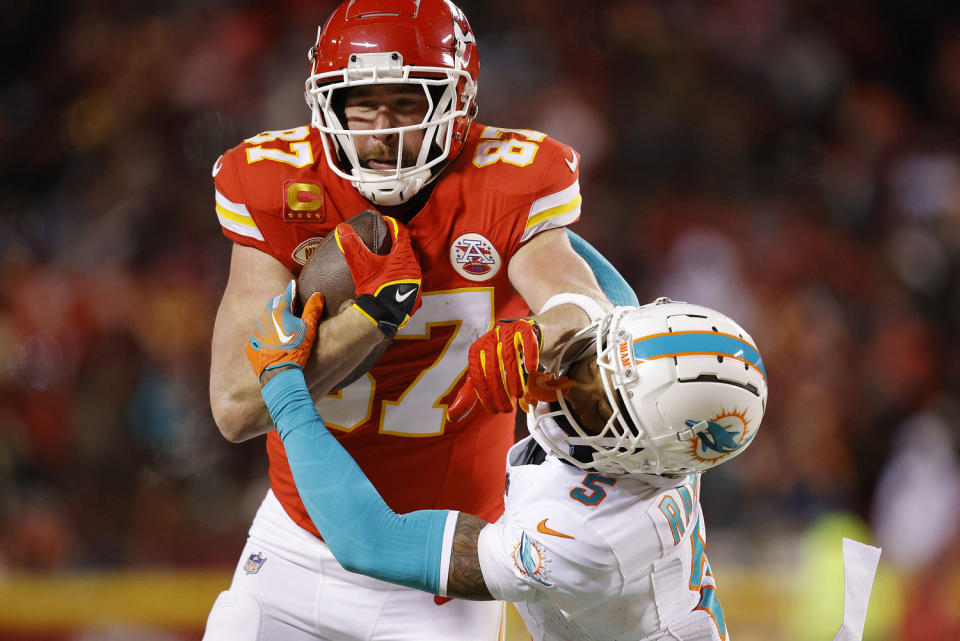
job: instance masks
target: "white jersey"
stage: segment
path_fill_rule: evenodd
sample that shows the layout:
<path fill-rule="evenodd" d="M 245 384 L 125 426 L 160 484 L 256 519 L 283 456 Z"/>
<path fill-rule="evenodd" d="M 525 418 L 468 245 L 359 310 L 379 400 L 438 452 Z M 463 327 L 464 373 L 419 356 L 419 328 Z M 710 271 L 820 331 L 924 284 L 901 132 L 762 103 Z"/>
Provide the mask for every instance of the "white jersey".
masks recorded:
<path fill-rule="evenodd" d="M 700 474 L 689 475 L 678 487 L 676 481 L 647 475 L 610 477 L 581 470 L 549 454 L 538 464 L 529 463 L 543 458 L 543 452 L 529 436 L 511 449 L 507 460 L 508 486 L 503 517 L 482 530 L 479 541 L 479 558 L 486 583 L 495 598 L 514 602 L 535 641 L 652 641 L 657 640 L 726 641 L 728 637 L 714 582 L 704 549 L 705 531 L 699 500 Z"/>

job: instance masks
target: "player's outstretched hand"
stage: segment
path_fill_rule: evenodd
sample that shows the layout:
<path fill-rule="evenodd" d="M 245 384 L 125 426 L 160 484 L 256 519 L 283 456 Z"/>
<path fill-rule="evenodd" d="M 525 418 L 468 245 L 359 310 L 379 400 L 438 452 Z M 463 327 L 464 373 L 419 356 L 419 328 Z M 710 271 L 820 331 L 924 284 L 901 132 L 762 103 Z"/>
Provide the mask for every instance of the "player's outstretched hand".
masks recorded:
<path fill-rule="evenodd" d="M 319 292 L 312 295 L 306 304 L 302 316 L 298 318 L 293 311 L 293 306 L 296 299 L 296 281 L 292 279 L 283 292 L 268 303 L 251 336 L 246 347 L 246 355 L 259 379 L 264 384 L 263 373 L 284 366 L 293 366 L 303 369 L 310 355 L 317 331 L 317 325 L 324 306 L 323 295 Z"/>
<path fill-rule="evenodd" d="M 386 336 L 392 340 L 399 328 L 403 327 L 421 303 L 421 269 L 412 245 L 408 230 L 391 217 L 383 216 L 392 236 L 391 250 L 384 256 L 370 251 L 352 227 L 345 223 L 339 224 L 335 230 L 337 243 L 344 256 L 353 278 L 356 295 L 355 306 Z"/>
<path fill-rule="evenodd" d="M 448 411 L 452 420 L 458 420 L 467 414 L 478 400 L 485 410 L 491 413 L 515 412 L 515 403 L 527 394 L 527 382 L 531 374 L 538 372 L 542 335 L 539 325 L 531 319 L 512 320 L 500 320 L 494 328 L 476 340 L 469 349 L 467 379 Z"/>

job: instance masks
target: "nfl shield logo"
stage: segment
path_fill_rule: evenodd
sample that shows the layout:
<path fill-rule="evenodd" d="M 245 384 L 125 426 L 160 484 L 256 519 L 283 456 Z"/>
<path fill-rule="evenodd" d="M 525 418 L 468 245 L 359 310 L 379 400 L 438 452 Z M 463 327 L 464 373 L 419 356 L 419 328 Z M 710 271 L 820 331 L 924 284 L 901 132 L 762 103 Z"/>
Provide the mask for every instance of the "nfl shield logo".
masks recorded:
<path fill-rule="evenodd" d="M 250 555 L 244 566 L 244 570 L 247 575 L 256 574 L 261 568 L 266 559 L 260 553 L 256 553 Z"/>

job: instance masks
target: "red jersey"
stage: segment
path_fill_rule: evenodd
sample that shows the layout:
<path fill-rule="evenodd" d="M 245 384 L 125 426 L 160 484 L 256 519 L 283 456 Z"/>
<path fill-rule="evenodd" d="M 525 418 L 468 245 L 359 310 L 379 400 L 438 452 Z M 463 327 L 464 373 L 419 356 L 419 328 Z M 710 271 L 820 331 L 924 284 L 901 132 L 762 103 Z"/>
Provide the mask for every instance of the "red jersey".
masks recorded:
<path fill-rule="evenodd" d="M 514 417 L 475 411 L 458 423 L 447 422 L 445 413 L 465 375 L 469 345 L 493 326 L 496 319 L 524 317 L 530 310 L 508 281 L 507 266 L 517 249 L 538 232 L 570 224 L 579 218 L 578 156 L 573 150 L 539 132 L 488 127 L 474 123 L 460 156 L 446 167 L 423 208 L 406 224 L 422 268 L 422 305 L 372 369 L 348 387 L 315 402 L 326 424 L 359 464 L 389 506 L 399 514 L 421 509 L 457 509 L 494 521 L 503 512 L 504 460 L 513 441 Z M 235 242 L 260 249 L 280 261 L 296 276 L 318 242 L 338 224 L 365 209 L 376 209 L 326 165 L 319 133 L 310 126 L 256 135 L 226 153 L 214 166 L 217 214 L 225 235 Z M 274 430 L 267 437 L 271 487 L 289 515 L 298 525 L 318 535 L 297 493 L 280 438 Z"/>

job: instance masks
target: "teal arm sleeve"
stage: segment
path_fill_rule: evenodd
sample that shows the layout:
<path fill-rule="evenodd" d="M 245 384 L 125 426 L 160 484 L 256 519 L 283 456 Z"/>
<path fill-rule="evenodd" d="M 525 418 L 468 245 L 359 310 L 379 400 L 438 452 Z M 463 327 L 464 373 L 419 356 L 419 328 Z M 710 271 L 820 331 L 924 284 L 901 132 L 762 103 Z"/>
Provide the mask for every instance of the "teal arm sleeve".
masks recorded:
<path fill-rule="evenodd" d="M 440 586 L 440 572 L 444 530 L 449 512 L 445 510 L 427 510 L 398 515 L 389 508 L 358 465 L 327 429 L 314 407 L 300 369 L 291 369 L 278 374 L 262 388 L 262 394 L 283 443 L 298 492 L 310 517 L 339 563 L 349 571 L 437 594 Z"/>
<path fill-rule="evenodd" d="M 596 277 L 601 288 L 606 296 L 615 306 L 639 306 L 639 301 L 637 295 L 613 265 L 594 248 L 582 238 L 568 229 L 567 231 L 570 242 L 573 248 L 588 264 Z"/>

